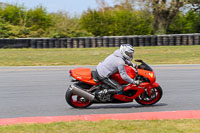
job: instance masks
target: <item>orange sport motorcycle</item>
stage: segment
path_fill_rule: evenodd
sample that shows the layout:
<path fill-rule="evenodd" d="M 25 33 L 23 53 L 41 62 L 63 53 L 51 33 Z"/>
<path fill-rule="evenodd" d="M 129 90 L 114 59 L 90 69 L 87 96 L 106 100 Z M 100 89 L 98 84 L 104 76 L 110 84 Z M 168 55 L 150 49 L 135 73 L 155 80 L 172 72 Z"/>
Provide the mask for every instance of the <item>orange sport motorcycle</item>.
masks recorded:
<path fill-rule="evenodd" d="M 118 82 L 123 87 L 123 91 L 122 92 L 114 93 L 108 93 L 108 90 L 110 87 L 104 84 L 100 81 L 98 81 L 93 73 L 90 68 L 79 68 L 73 69 L 69 71 L 70 75 L 72 78 L 72 82 L 75 82 L 71 85 L 70 85 L 66 93 L 65 98 L 68 104 L 75 108 L 85 108 L 95 103 L 122 103 L 133 102 L 134 98 L 137 103 L 138 103 L 142 105 L 151 105 L 156 103 L 161 99 L 162 95 L 162 89 L 156 81 L 156 77 L 154 72 L 152 68 L 143 61 L 141 60 L 135 60 L 136 62 L 140 62 L 140 65 L 139 65 L 135 68 L 129 66 L 125 66 L 126 71 L 129 76 L 135 80 L 140 80 L 141 82 L 138 86 L 133 84 L 129 84 L 121 78 L 119 72 L 115 73 L 116 74 L 111 75 L 111 78 Z"/>

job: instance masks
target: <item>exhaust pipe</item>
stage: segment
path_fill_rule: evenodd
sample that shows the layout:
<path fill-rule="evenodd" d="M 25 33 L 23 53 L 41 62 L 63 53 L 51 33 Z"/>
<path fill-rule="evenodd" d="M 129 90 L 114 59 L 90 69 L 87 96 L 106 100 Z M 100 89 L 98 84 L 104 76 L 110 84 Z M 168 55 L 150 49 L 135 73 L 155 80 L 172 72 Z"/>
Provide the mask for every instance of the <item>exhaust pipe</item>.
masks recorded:
<path fill-rule="evenodd" d="M 95 101 L 96 100 L 94 95 L 91 94 L 73 85 L 70 85 L 72 86 L 68 89 L 71 89 L 71 92 L 79 96 L 83 97 L 88 100 L 91 101 Z"/>

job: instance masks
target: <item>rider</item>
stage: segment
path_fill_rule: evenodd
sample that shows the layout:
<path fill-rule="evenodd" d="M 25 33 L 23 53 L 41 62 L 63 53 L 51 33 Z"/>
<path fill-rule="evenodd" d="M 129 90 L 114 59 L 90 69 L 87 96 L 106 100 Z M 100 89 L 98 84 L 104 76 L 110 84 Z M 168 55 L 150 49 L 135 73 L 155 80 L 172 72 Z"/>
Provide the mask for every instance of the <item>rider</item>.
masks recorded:
<path fill-rule="evenodd" d="M 131 61 L 133 58 L 134 53 L 134 49 L 132 45 L 128 44 L 122 44 L 119 49 L 116 50 L 113 54 L 109 55 L 106 59 L 99 63 L 97 67 L 96 66 L 97 75 L 98 79 L 104 83 L 105 84 L 114 89 L 114 93 L 120 92 L 123 90 L 122 86 L 115 81 L 116 80 L 110 79 L 110 75 L 111 75 L 119 71 L 121 78 L 131 84 L 135 84 L 138 85 L 141 83 L 138 81 L 136 81 L 129 77 L 125 69 L 125 65 L 130 65 L 128 66 L 136 67 L 136 64 L 132 63 Z"/>

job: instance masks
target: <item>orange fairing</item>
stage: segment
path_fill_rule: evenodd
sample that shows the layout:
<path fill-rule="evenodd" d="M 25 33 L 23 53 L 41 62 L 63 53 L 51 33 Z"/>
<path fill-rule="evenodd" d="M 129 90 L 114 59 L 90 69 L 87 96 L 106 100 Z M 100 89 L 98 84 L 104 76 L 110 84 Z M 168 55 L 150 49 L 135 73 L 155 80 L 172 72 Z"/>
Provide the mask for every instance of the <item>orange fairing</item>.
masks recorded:
<path fill-rule="evenodd" d="M 138 74 L 142 76 L 147 77 L 150 81 L 150 83 L 154 83 L 156 79 L 155 77 L 155 73 L 152 71 L 153 72 L 149 71 L 140 69 L 138 69 Z"/>
<path fill-rule="evenodd" d="M 77 68 L 70 70 L 70 75 L 74 78 L 80 81 L 93 85 L 97 84 L 96 83 L 93 79 L 91 73 L 91 69 L 89 68 Z"/>
<path fill-rule="evenodd" d="M 111 78 L 118 82 L 120 84 L 126 84 L 129 82 L 124 81 L 120 75 L 118 71 L 117 73 L 116 73 L 112 75 L 111 74 Z M 133 79 L 136 75 L 134 70 L 130 67 L 129 66 L 125 66 L 125 69 L 129 77 Z"/>

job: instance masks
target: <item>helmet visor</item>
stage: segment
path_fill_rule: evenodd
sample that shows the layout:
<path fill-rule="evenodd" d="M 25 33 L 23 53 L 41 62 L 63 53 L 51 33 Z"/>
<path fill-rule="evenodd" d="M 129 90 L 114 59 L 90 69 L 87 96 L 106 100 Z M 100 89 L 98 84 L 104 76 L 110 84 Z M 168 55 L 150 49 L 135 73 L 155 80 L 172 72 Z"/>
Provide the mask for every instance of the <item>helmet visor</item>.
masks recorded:
<path fill-rule="evenodd" d="M 132 59 L 133 57 L 134 51 L 128 52 L 129 51 L 125 51 L 125 54 Z"/>

